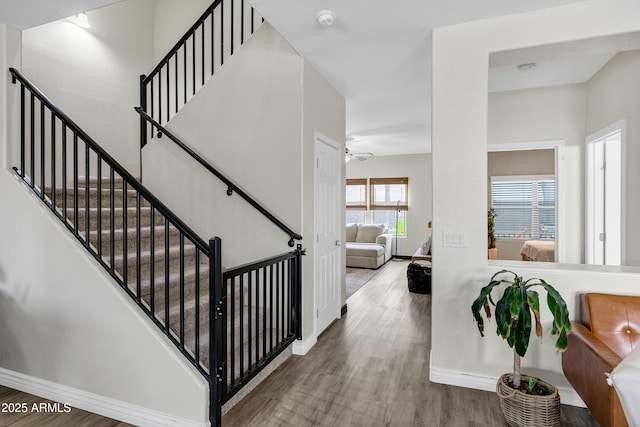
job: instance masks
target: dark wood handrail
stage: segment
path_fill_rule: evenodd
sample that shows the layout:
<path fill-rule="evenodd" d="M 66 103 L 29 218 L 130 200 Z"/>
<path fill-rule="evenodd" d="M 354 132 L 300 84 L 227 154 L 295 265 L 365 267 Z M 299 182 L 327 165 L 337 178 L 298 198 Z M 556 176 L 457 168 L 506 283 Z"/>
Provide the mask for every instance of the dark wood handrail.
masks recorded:
<path fill-rule="evenodd" d="M 209 245 L 200 237 L 176 215 L 147 189 L 132 175 L 100 146 L 65 113 L 58 107 L 39 89 L 29 80 L 15 68 L 9 68 L 14 83 L 18 80 L 26 87 L 60 119 L 70 129 L 98 154 L 116 172 L 132 187 L 142 196 L 154 206 L 161 214 L 170 219 L 177 229 L 187 237 L 207 256 L 209 255 Z"/>
<path fill-rule="evenodd" d="M 165 135 L 170 139 L 184 151 L 224 183 L 228 187 L 227 194 L 230 195 L 234 192 L 240 196 L 290 237 L 288 244 L 291 248 L 295 245 L 294 240 L 303 240 L 302 236 L 294 231 L 277 218 L 257 201 L 250 196 L 223 174 L 215 168 L 197 153 L 146 113 L 141 107 L 133 107 L 143 119 L 147 121 L 163 135 Z"/>

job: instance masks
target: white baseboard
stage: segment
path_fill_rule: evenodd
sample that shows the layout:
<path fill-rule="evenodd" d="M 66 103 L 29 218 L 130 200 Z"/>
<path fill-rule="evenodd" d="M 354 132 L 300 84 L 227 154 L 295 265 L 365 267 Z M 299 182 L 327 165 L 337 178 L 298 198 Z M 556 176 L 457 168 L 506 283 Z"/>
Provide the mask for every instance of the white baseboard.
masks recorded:
<path fill-rule="evenodd" d="M 317 342 L 317 336 L 313 335 L 313 336 L 306 338 L 308 339 L 294 341 L 292 348 L 292 353 L 295 355 L 305 355 Z"/>
<path fill-rule="evenodd" d="M 2 368 L 0 368 L 0 384 L 7 387 L 60 403 L 67 404 L 71 407 L 87 411 L 124 422 L 140 426 L 169 426 L 208 427 L 210 422 L 196 422 L 128 403 L 34 377 Z"/>
<path fill-rule="evenodd" d="M 430 367 L 430 373 L 429 378 L 431 382 L 456 386 L 495 392 L 498 379 L 497 377 L 487 375 L 487 376 L 437 369 Z M 558 386 L 561 402 L 563 404 L 580 407 L 587 407 L 572 387 Z"/>

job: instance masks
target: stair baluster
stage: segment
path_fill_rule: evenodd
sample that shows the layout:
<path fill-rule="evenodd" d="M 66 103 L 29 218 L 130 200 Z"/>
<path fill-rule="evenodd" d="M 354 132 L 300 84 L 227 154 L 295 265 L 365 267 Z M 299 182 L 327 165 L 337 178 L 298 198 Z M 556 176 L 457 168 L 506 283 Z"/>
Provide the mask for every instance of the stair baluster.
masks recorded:
<path fill-rule="evenodd" d="M 299 244 L 295 251 L 222 272 L 220 238 L 205 242 L 16 69 L 11 68 L 12 82 L 20 87 L 20 167 L 14 167 L 15 172 L 55 215 L 152 321 L 209 382 L 211 393 L 210 419 L 212 427 L 221 425 L 221 406 L 300 335 L 301 257 L 305 254 Z"/>

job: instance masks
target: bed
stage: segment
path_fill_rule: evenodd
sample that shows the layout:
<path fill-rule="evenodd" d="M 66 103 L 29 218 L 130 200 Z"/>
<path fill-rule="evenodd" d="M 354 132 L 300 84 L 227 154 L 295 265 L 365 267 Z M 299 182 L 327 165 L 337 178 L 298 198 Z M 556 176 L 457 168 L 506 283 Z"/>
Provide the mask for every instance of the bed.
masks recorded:
<path fill-rule="evenodd" d="M 551 240 L 528 240 L 524 242 L 520 252 L 523 261 L 548 262 L 555 262 L 555 241 Z"/>

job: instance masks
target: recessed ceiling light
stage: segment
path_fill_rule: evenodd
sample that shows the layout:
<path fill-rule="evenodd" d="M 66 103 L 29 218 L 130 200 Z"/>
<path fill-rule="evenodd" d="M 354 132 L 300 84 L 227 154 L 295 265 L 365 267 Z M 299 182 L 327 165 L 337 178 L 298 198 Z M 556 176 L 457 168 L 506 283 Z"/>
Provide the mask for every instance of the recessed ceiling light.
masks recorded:
<path fill-rule="evenodd" d="M 334 11 L 330 10 L 322 10 L 317 13 L 316 17 L 318 21 L 319 24 L 323 26 L 331 26 L 334 22 L 336 18 L 336 14 Z"/>
<path fill-rule="evenodd" d="M 538 65 L 534 62 L 530 62 L 532 63 L 526 63 L 518 65 L 519 72 L 520 71 L 525 72 L 534 70 L 537 66 Z"/>

